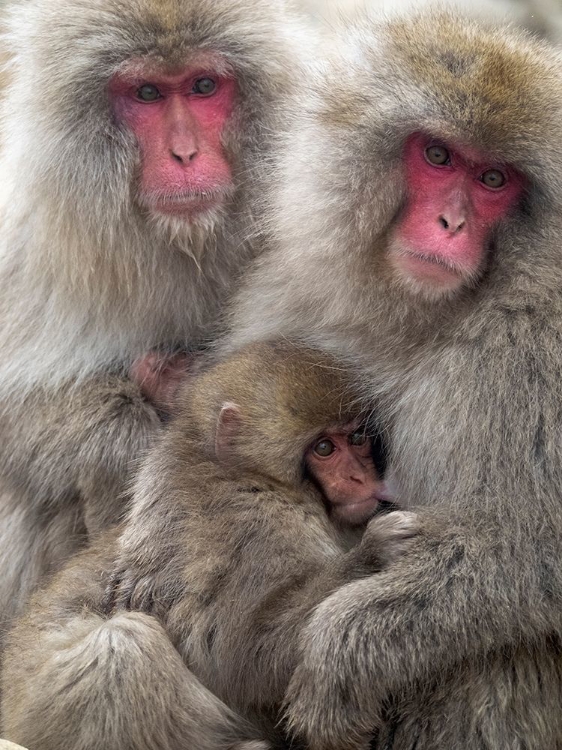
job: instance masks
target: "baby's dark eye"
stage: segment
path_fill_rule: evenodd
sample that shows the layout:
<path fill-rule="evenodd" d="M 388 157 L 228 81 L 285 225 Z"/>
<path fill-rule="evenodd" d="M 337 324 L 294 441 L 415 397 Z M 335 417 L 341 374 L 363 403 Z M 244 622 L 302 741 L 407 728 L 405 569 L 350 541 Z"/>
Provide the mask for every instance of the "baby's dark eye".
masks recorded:
<path fill-rule="evenodd" d="M 327 439 L 321 439 L 314 447 L 314 452 L 318 455 L 322 457 L 327 457 L 331 455 L 335 450 L 335 445 L 331 440 Z"/>

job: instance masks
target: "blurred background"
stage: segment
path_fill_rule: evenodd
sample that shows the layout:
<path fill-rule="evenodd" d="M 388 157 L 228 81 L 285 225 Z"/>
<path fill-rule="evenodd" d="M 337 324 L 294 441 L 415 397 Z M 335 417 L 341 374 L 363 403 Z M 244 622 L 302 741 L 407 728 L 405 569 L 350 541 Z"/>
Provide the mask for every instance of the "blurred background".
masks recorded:
<path fill-rule="evenodd" d="M 562 0 L 464 0 L 441 0 L 440 5 L 448 5 L 482 15 L 487 14 L 503 20 L 511 20 L 545 37 L 553 42 L 562 44 Z M 329 26 L 335 15 L 342 10 L 346 13 L 353 12 L 358 8 L 366 6 L 388 16 L 407 9 L 420 8 L 429 3 L 435 4 L 434 0 L 297 0 L 311 15 L 317 24 Z"/>
<path fill-rule="evenodd" d="M 454 7 L 481 14 L 490 14 L 502 20 L 509 20 L 521 25 L 537 33 L 553 42 L 562 44 L 562 0 L 293 0 L 294 5 L 302 7 L 318 25 L 328 27 L 336 15 L 342 11 L 346 14 L 355 12 L 357 8 L 367 7 L 385 15 L 389 15 L 406 10 L 420 8 L 428 4 Z M 9 0 L 0 0 L 0 8 L 7 4 Z"/>

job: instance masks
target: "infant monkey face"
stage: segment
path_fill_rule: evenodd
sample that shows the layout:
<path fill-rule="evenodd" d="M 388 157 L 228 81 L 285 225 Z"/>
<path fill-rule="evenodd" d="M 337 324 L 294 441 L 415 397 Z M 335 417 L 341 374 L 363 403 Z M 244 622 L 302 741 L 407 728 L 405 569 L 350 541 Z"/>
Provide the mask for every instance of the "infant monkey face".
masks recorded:
<path fill-rule="evenodd" d="M 308 470 L 320 487 L 328 502 L 331 517 L 342 523 L 355 526 L 364 524 L 376 511 L 381 503 L 391 499 L 385 484 L 379 476 L 373 460 L 371 439 L 358 422 L 353 422 L 343 427 L 326 431 L 310 446 L 305 455 L 305 462 Z"/>

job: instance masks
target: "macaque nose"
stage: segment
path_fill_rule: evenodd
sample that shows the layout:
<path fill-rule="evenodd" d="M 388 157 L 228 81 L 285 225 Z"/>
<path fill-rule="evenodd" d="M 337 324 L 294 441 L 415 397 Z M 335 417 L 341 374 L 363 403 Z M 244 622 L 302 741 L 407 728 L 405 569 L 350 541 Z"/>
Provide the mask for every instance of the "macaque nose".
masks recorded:
<path fill-rule="evenodd" d="M 350 481 L 358 485 L 364 485 L 366 482 L 366 477 L 365 473 L 361 474 L 359 474 L 356 472 L 349 476 Z"/>
<path fill-rule="evenodd" d="M 466 221 L 464 215 L 459 213 L 458 215 L 452 212 L 447 212 L 439 216 L 438 221 L 443 228 L 451 234 L 455 234 L 461 231 L 465 225 Z"/>
<path fill-rule="evenodd" d="M 187 164 L 193 161 L 197 154 L 197 150 L 195 146 L 187 146 L 183 148 L 177 147 L 171 150 L 171 156 L 177 163 L 182 164 Z"/>
<path fill-rule="evenodd" d="M 373 478 L 375 473 L 374 468 L 372 464 L 372 460 L 364 464 L 363 461 L 355 459 L 352 464 L 349 470 L 349 480 L 356 485 L 369 485 Z"/>

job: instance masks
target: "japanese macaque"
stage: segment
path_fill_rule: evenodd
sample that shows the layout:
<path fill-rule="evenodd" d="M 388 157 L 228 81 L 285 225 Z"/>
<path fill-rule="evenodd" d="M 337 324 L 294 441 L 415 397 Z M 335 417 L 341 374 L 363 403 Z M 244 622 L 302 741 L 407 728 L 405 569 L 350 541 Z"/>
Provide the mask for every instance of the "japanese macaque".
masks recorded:
<path fill-rule="evenodd" d="M 518 31 L 483 27 L 450 14 L 429 14 L 379 25 L 364 20 L 342 32 L 342 41 L 312 86 L 315 105 L 293 119 L 273 177 L 271 205 L 272 249 L 258 264 L 233 313 L 233 345 L 279 334 L 320 346 L 359 365 L 365 400 L 375 406 L 386 443 L 389 469 L 402 493 L 397 498 L 419 513 L 421 531 L 404 557 L 379 575 L 346 586 L 320 605 L 301 639 L 301 658 L 286 698 L 289 724 L 314 750 L 366 748 L 374 727 L 376 750 L 496 750 L 503 748 L 538 750 L 562 747 L 562 504 L 562 62 L 560 53 Z"/>
<path fill-rule="evenodd" d="M 138 477 L 130 514 L 119 535 L 115 528 L 89 550 L 75 557 L 50 585 L 33 596 L 26 613 L 12 629 L 3 672 L 3 734 L 33 750 L 161 750 L 230 748 L 237 741 L 262 739 L 283 743 L 278 711 L 298 656 L 297 639 L 313 608 L 339 586 L 374 573 L 399 558 L 414 541 L 417 528 L 416 514 L 396 510 L 376 515 L 389 500 L 369 454 L 369 443 L 346 372 L 326 355 L 284 343 L 251 346 L 188 380 L 180 395 L 181 410 L 146 459 Z"/>
<path fill-rule="evenodd" d="M 45 572 L 52 571 L 92 534 L 121 518 L 132 461 L 148 446 L 160 426 L 159 409 L 127 375 L 136 358 L 155 348 L 166 352 L 199 347 L 215 333 L 218 314 L 248 260 L 258 252 L 260 241 L 253 199 L 258 188 L 254 166 L 266 156 L 283 95 L 298 77 L 298 48 L 305 48 L 300 24 L 276 0 L 138 0 L 128 3 L 109 0 L 32 0 L 6 10 L 10 84 L 3 93 L 2 114 L 0 288 L 0 628 Z"/>

